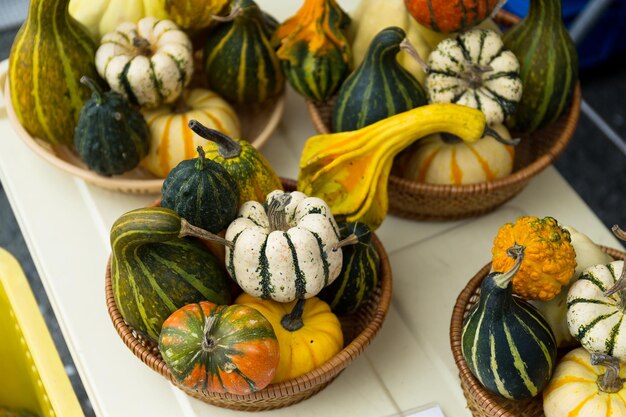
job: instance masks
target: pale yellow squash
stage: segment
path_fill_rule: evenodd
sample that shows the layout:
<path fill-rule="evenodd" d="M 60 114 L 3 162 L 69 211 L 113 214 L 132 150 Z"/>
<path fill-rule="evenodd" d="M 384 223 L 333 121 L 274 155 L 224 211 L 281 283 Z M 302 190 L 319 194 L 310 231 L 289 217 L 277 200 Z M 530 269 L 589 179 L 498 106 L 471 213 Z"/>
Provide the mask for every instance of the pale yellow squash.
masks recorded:
<path fill-rule="evenodd" d="M 183 101 L 178 103 L 174 106 L 165 106 L 149 111 L 144 109 L 143 113 L 149 127 L 151 138 L 149 154 L 142 162 L 142 166 L 157 176 L 164 177 L 182 160 L 194 158 L 197 154 L 196 147 L 201 145 L 208 151 L 213 149 L 215 145 L 195 134 L 188 126 L 188 122 L 194 118 L 206 127 L 220 131 L 230 137 L 237 138 L 241 136 L 240 124 L 234 109 L 224 100 L 211 90 L 199 89 L 186 90 L 183 95 Z"/>

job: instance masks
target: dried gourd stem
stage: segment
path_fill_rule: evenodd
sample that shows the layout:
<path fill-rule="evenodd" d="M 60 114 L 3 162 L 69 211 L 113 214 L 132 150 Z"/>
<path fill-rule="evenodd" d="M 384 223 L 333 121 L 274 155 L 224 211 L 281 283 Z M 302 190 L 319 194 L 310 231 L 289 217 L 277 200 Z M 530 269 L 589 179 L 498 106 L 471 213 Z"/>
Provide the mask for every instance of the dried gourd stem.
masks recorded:
<path fill-rule="evenodd" d="M 238 4 L 232 8 L 228 16 L 211 15 L 211 19 L 220 22 L 230 22 L 234 20 L 238 17 L 242 15 L 244 11 L 240 4 Z"/>
<path fill-rule="evenodd" d="M 201 228 L 195 226 L 191 224 L 185 219 L 181 219 L 181 228 L 179 234 L 180 238 L 189 236 L 218 243 L 228 247 L 228 248 L 233 249 L 235 245 L 230 241 Z"/>
<path fill-rule="evenodd" d="M 204 149 L 200 146 L 199 146 L 195 149 L 197 150 L 198 156 L 196 159 L 195 164 L 195 168 L 199 171 L 205 170 L 206 166 L 205 152 Z"/>
<path fill-rule="evenodd" d="M 216 130 L 208 128 L 193 118 L 188 124 L 188 127 L 194 131 L 195 133 L 203 138 L 218 144 L 218 154 L 225 159 L 229 159 L 240 156 L 242 149 L 241 145 L 234 140 L 222 133 Z"/>
<path fill-rule="evenodd" d="M 357 244 L 359 240 L 358 241 L 358 237 L 356 234 L 352 234 L 340 241 L 332 248 L 333 252 L 345 246 Z"/>
<path fill-rule="evenodd" d="M 202 342 L 201 347 L 204 352 L 212 352 L 216 346 L 216 341 L 212 338 L 211 333 L 217 319 L 218 318 L 214 315 L 206 317 L 204 325 L 203 334 L 203 338 Z"/>
<path fill-rule="evenodd" d="M 267 209 L 267 213 L 269 225 L 271 231 L 287 231 L 289 228 L 289 226 L 286 219 L 285 210 L 287 206 L 291 201 L 292 198 L 290 194 L 285 193 L 277 196 L 272 199 Z"/>
<path fill-rule="evenodd" d="M 474 63 L 470 63 L 468 68 L 460 74 L 461 78 L 465 80 L 468 84 L 470 88 L 475 89 L 479 88 L 483 86 L 483 74 L 488 72 L 493 71 L 493 67 L 486 65 L 482 65 Z"/>
<path fill-rule="evenodd" d="M 622 265 L 622 271 L 619 277 L 611 288 L 604 292 L 604 296 L 608 297 L 618 292 L 620 293 L 619 296 L 620 300 L 618 306 L 622 311 L 626 311 L 626 265 Z M 621 240 L 626 241 L 626 232 L 617 225 L 614 225 L 611 229 L 616 237 Z"/>
<path fill-rule="evenodd" d="M 525 247 L 516 243 L 512 247 L 508 248 L 506 252 L 508 256 L 512 258 L 516 261 L 512 268 L 508 271 L 502 273 L 495 277 L 494 280 L 497 286 L 501 288 L 506 288 L 520 268 L 524 257 L 524 251 Z"/>
<path fill-rule="evenodd" d="M 606 372 L 598 377 L 596 382 L 600 391 L 607 393 L 617 393 L 623 388 L 624 382 L 620 377 L 620 364 L 617 358 L 609 355 L 598 353 L 591 353 L 591 365 L 600 365 L 605 366 Z"/>
<path fill-rule="evenodd" d="M 424 73 L 428 74 L 430 72 L 430 68 L 422 58 L 415 47 L 411 44 L 408 38 L 404 38 L 401 42 L 399 46 L 401 50 L 405 51 L 408 55 L 415 59 L 422 69 Z"/>
<path fill-rule="evenodd" d="M 617 238 L 623 241 L 626 241 L 626 231 L 620 228 L 620 226 L 616 224 L 616 225 L 613 226 L 611 230 Z"/>
<path fill-rule="evenodd" d="M 283 327 L 285 329 L 292 332 L 298 330 L 303 327 L 304 324 L 302 318 L 305 303 L 306 299 L 298 299 L 291 312 L 291 313 L 285 315 L 281 320 L 281 324 Z"/>
<path fill-rule="evenodd" d="M 80 83 L 88 87 L 94 94 L 95 95 L 97 104 L 102 104 L 104 98 L 102 89 L 100 87 L 95 81 L 88 77 L 83 75 L 80 79 Z"/>
<path fill-rule="evenodd" d="M 496 130 L 487 125 L 486 124 L 483 136 L 491 136 L 499 142 L 507 145 L 516 146 L 521 142 L 521 138 L 506 139 L 501 136 Z"/>
<path fill-rule="evenodd" d="M 137 31 L 133 29 L 132 33 L 133 35 L 132 42 L 133 46 L 137 51 L 137 55 L 150 56 L 152 55 L 152 52 L 150 42 L 145 38 L 139 35 Z"/>
<path fill-rule="evenodd" d="M 188 103 L 183 92 L 174 103 L 172 107 L 172 112 L 178 114 L 186 113 L 187 112 L 193 109 L 192 108 Z"/>

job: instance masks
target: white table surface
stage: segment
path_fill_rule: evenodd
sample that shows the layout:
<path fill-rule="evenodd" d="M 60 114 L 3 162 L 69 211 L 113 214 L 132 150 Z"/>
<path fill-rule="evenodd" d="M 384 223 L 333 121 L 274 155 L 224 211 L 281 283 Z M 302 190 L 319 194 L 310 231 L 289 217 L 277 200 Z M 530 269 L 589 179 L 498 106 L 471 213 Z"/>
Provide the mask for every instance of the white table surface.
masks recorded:
<path fill-rule="evenodd" d="M 393 301 L 382 330 L 367 351 L 322 392 L 308 400 L 284 409 L 261 413 L 274 416 L 388 416 L 438 403 L 447 417 L 469 416 L 449 346 L 448 331 L 454 301 L 468 279 L 489 260 L 492 240 L 500 226 L 522 215 L 551 216 L 582 231 L 601 244 L 619 248 L 618 242 L 554 168 L 549 168 L 533 180 L 521 194 L 492 214 L 462 221 L 441 223 L 409 221 L 389 216 L 377 232 L 389 253 L 393 271 Z M 211 406 L 186 396 L 136 358 L 121 341 L 111 323 L 105 305 L 104 272 L 109 251 L 109 228 L 121 213 L 150 203 L 156 196 L 122 194 L 93 187 L 53 167 L 31 152 L 16 134 L 0 107 L 0 177 L 96 414 L 101 417 L 235 416 L 239 413 Z M 314 134 L 302 98 L 289 90 L 284 117 L 274 135 L 262 150 L 280 175 L 295 179 L 300 152 L 306 139 Z M 258 0 L 260 6 L 281 20 L 293 14 L 300 2 Z M 346 10 L 351 10 L 357 0 L 339 1 Z"/>

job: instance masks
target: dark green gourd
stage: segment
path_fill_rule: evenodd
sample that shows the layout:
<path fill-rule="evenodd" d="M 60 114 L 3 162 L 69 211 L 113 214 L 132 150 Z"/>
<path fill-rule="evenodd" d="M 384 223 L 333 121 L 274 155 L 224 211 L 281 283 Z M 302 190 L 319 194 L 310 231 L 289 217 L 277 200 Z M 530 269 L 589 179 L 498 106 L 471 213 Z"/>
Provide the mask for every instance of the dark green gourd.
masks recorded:
<path fill-rule="evenodd" d="M 185 305 L 206 300 L 219 304 L 230 304 L 230 296 L 228 279 L 215 258 L 203 245 L 184 237 L 191 236 L 221 241 L 219 237 L 210 234 L 191 225 L 171 210 L 159 207 L 133 210 L 119 217 L 112 227 L 110 238 L 112 250 L 111 271 L 112 288 L 117 306 L 125 321 L 135 330 L 152 340 L 157 342 L 163 321 L 172 313 Z"/>
<path fill-rule="evenodd" d="M 506 48 L 511 50 L 517 57 L 521 67 L 520 76 L 523 86 L 523 94 L 516 111 L 509 119 L 508 126 L 513 130 L 519 132 L 530 132 L 549 125 L 568 109 L 578 78 L 578 60 L 576 48 L 563 22 L 561 14 L 561 0 L 531 0 L 529 14 L 525 19 L 504 34 L 503 39 Z"/>
<path fill-rule="evenodd" d="M 377 284 L 380 265 L 380 257 L 372 241 L 372 233 L 368 226 L 362 222 L 340 224 L 340 230 L 341 240 L 345 239 L 354 234 L 358 240 L 355 244 L 342 247 L 343 257 L 342 270 L 338 277 L 318 294 L 318 297 L 327 302 L 334 313 L 342 315 L 356 312 L 361 305 L 368 300 Z"/>
<path fill-rule="evenodd" d="M 523 258 L 523 247 L 517 245 L 506 252 L 517 260 L 511 271 L 503 273 L 494 272 L 485 277 L 481 285 L 480 300 L 470 313 L 464 325 L 462 335 L 462 351 L 466 362 L 473 375 L 489 390 L 510 399 L 525 399 L 533 397 L 540 393 L 550 380 L 555 364 L 557 350 L 554 336 L 547 322 L 535 308 L 525 301 L 512 295 L 511 280 L 520 268 Z"/>
<path fill-rule="evenodd" d="M 167 176 L 162 187 L 162 197 L 161 206 L 173 210 L 192 224 L 213 233 L 218 233 L 223 230 L 235 219 L 239 205 L 239 189 L 236 181 L 221 165 L 205 157 L 204 149 L 199 146 L 197 150 L 199 154 L 197 158 L 180 162 Z"/>
<path fill-rule="evenodd" d="M 401 51 L 401 43 L 406 39 L 406 33 L 399 27 L 389 27 L 378 33 L 372 41 L 363 62 L 346 80 L 342 85 L 337 95 L 337 100 L 333 113 L 332 127 L 334 132 L 339 132 L 356 130 L 391 116 L 411 109 L 427 103 L 425 91 L 418 81 L 398 63 L 396 56 Z"/>
<path fill-rule="evenodd" d="M 129 105 L 122 95 L 112 91 L 103 93 L 99 86 L 87 77 L 82 77 L 80 82 L 89 86 L 93 93 L 92 98 L 87 101 L 81 111 L 79 119 L 74 135 L 74 146 L 80 157 L 89 168 L 102 175 L 108 176 L 121 174 L 136 167 L 147 154 L 149 149 L 149 129 L 145 120 L 140 112 Z"/>
<path fill-rule="evenodd" d="M 270 42 L 273 32 L 275 20 L 262 12 L 253 0 L 239 0 L 234 2 L 230 15 L 225 18 L 219 18 L 222 22 L 212 29 L 206 39 L 203 62 L 210 88 L 229 101 L 242 104 L 260 103 L 279 95 L 284 89 L 284 78 L 278 58 Z"/>
<path fill-rule="evenodd" d="M 95 80 L 99 80 L 94 63 L 96 45 L 82 26 L 70 16 L 68 10 L 69 0 L 31 0 L 27 18 L 18 33 L 12 46 L 9 63 L 9 80 L 12 105 L 20 123 L 31 135 L 56 145 L 72 145 L 76 123 L 81 109 L 90 96 L 90 90 L 79 83 L 80 76 L 86 75 Z"/>

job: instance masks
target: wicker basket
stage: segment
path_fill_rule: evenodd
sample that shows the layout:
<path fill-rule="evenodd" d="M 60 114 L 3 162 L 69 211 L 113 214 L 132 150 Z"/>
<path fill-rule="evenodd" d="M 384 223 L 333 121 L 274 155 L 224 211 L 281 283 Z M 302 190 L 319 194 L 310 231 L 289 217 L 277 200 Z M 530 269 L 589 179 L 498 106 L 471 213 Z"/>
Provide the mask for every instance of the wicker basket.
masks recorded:
<path fill-rule="evenodd" d="M 331 382 L 353 361 L 361 354 L 374 338 L 380 329 L 390 306 L 392 289 L 392 276 L 390 264 L 386 252 L 379 239 L 373 234 L 373 241 L 380 256 L 380 272 L 378 284 L 369 300 L 354 313 L 348 316 L 339 317 L 343 331 L 345 347 L 331 359 L 317 368 L 297 378 L 268 386 L 264 389 L 248 395 L 240 395 L 211 393 L 203 395 L 179 385 L 163 361 L 156 345 L 142 338 L 127 325 L 119 312 L 113 293 L 111 280 L 110 259 L 106 269 L 105 282 L 106 302 L 108 311 L 114 326 L 125 345 L 140 359 L 151 368 L 166 378 L 189 395 L 207 403 L 229 409 L 249 411 L 260 411 L 274 409 L 292 405 L 308 398 L 319 392 Z M 295 190 L 295 182 L 288 180 L 282 180 L 286 190 Z"/>
<path fill-rule="evenodd" d="M 516 147 L 515 163 L 512 174 L 495 181 L 464 185 L 440 185 L 419 183 L 407 180 L 395 175 L 390 175 L 388 187 L 390 213 L 415 220 L 453 220 L 485 214 L 492 211 L 515 196 L 528 184 L 530 180 L 553 162 L 568 144 L 576 128 L 580 112 L 581 91 L 577 84 L 569 111 L 547 128 L 525 135 L 513 135 L 522 138 L 521 144 Z M 320 133 L 330 133 L 333 102 L 322 104 L 307 101 L 307 108 L 314 127 Z M 520 19 L 501 10 L 494 19 L 503 26 L 510 26 Z"/>
<path fill-rule="evenodd" d="M 455 362 L 459 370 L 461 386 L 469 408 L 474 416 L 479 417 L 544 417 L 542 396 L 540 395 L 532 399 L 519 401 L 509 400 L 487 391 L 473 375 L 467 365 L 463 356 L 461 339 L 463 323 L 470 310 L 479 300 L 481 282 L 489 273 L 491 266 L 490 262 L 478 272 L 468 283 L 458 297 L 453 310 L 450 328 L 450 337 L 451 347 Z M 615 259 L 626 259 L 626 252 L 605 247 L 600 248 Z"/>

